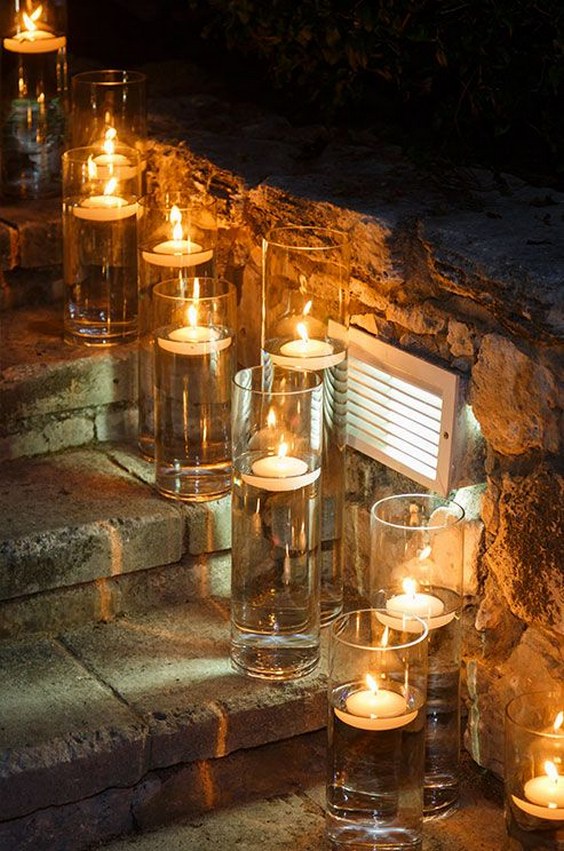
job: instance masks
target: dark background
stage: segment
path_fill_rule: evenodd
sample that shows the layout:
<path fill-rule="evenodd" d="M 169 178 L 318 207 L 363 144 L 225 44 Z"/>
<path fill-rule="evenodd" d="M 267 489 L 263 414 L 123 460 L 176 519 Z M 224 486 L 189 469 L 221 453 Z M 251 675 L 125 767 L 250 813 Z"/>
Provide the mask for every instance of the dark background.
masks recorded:
<path fill-rule="evenodd" d="M 560 0 L 360 0 L 130 0 L 68 0 L 70 62 L 89 59 L 101 66 L 139 68 L 150 62 L 181 59 L 197 65 L 209 80 L 221 86 L 228 97 L 253 100 L 286 115 L 294 123 L 319 122 L 329 126 L 367 127 L 403 147 L 407 155 L 428 165 L 435 161 L 484 166 L 498 172 L 513 172 L 536 184 L 564 189 L 564 1 Z"/>

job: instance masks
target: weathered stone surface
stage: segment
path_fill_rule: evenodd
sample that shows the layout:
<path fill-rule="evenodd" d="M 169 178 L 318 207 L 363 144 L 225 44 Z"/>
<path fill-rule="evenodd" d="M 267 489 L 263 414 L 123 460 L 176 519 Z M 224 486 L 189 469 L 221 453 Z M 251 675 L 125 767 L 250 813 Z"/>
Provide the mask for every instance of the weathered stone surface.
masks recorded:
<path fill-rule="evenodd" d="M 60 265 L 62 257 L 62 246 L 61 207 L 59 199 L 35 201 L 31 204 L 22 202 L 17 204 L 4 205 L 0 207 L 0 216 L 6 226 L 10 227 L 17 232 L 14 249 L 19 261 L 18 265 L 27 268 L 46 267 Z"/>
<path fill-rule="evenodd" d="M 545 464 L 528 476 L 512 476 L 507 474 L 502 478 L 499 505 L 499 522 L 494 540 L 485 553 L 485 566 L 496 578 L 511 611 L 526 623 L 553 628 L 560 633 L 564 633 L 564 537 L 562 533 L 564 517 L 564 479 Z"/>
<path fill-rule="evenodd" d="M 166 610 L 70 633 L 65 636 L 65 642 L 79 658 L 120 696 L 147 725 L 151 736 L 150 768 L 158 768 L 181 762 L 219 757 L 243 747 L 251 747 L 321 728 L 326 723 L 325 680 L 321 671 L 294 683 L 285 683 L 283 687 L 245 678 L 232 671 L 229 660 L 229 605 L 203 602 L 187 604 Z"/>
<path fill-rule="evenodd" d="M 133 830 L 133 819 L 131 811 L 131 789 L 111 789 L 83 800 L 65 805 L 44 808 L 30 815 L 18 819 L 0 822 L 0 847 L 6 851 L 79 851 L 92 847 L 100 842 Z"/>
<path fill-rule="evenodd" d="M 185 522 L 184 549 L 192 555 L 198 555 L 202 553 L 216 552 L 229 549 L 231 545 L 231 495 L 227 493 L 224 497 L 195 503 L 167 502 L 177 508 Z M 152 463 L 148 463 L 129 448 L 108 447 L 107 451 L 110 457 L 131 474 L 150 485 L 154 485 L 154 468 Z"/>
<path fill-rule="evenodd" d="M 47 307 L 7 313 L 2 318 L 4 345 L 0 355 L 3 429 L 9 430 L 14 420 L 58 412 L 65 412 L 107 404 L 135 400 L 137 357 L 135 344 L 103 350 L 89 347 L 72 347 L 65 344 L 62 337 L 62 315 L 58 308 Z"/>
<path fill-rule="evenodd" d="M 471 700 L 466 737 L 466 744 L 474 759 L 481 765 L 502 777 L 504 762 L 504 714 L 508 701 L 522 693 L 547 689 L 555 690 L 561 687 L 564 664 L 564 648 L 559 637 L 554 634 L 530 627 L 524 633 L 509 656 L 496 664 L 492 658 L 474 659 L 467 666 L 467 681 Z"/>
<path fill-rule="evenodd" d="M 289 789 L 306 789 L 325 778 L 327 732 L 324 730 L 247 750 L 240 750 L 221 759 L 198 761 L 168 775 L 151 777 L 145 788 L 139 789 L 134 806 L 135 821 L 143 831 L 157 826 L 214 810 L 226 809 L 243 800 L 265 799 Z"/>
<path fill-rule="evenodd" d="M 114 694 L 57 643 L 41 640 L 0 645 L 0 666 L 5 684 L 0 702 L 0 748 L 3 752 L 0 780 L 3 819 L 15 818 L 41 808 L 85 798 L 110 786 L 131 785 L 141 778 L 145 761 L 146 729 L 136 716 L 116 698 Z"/>
<path fill-rule="evenodd" d="M 96 622 L 108 622 L 122 615 L 149 611 L 184 601 L 211 597 L 228 599 L 230 594 L 231 562 L 230 553 L 195 558 L 186 556 L 180 562 L 120 575 L 103 578 L 73 586 L 60 588 L 0 602 L 0 638 L 18 638 L 35 633 L 55 634 Z"/>
<path fill-rule="evenodd" d="M 415 310 L 411 307 L 407 308 L 397 304 L 390 304 L 386 310 L 386 317 L 389 321 L 397 324 L 407 329 L 414 334 L 421 335 L 437 334 L 445 328 L 446 319 L 439 311 L 432 307 L 422 306 Z"/>
<path fill-rule="evenodd" d="M 18 257 L 18 234 L 16 229 L 4 221 L 0 221 L 0 269 L 3 271 L 12 269 L 17 265 Z"/>
<path fill-rule="evenodd" d="M 448 323 L 448 330 L 447 341 L 454 357 L 472 357 L 474 353 L 474 341 L 472 333 L 469 327 L 465 323 L 452 319 Z"/>
<path fill-rule="evenodd" d="M 513 343 L 499 335 L 484 335 L 472 377 L 472 405 L 484 436 L 494 450 L 509 456 L 519 455 L 534 449 L 545 449 L 551 452 L 557 452 L 559 443 L 558 434 L 557 399 L 555 378 L 546 368 L 521 352 Z"/>
<path fill-rule="evenodd" d="M 6 462 L 0 469 L 1 542 L 0 549 L 0 598 L 4 599 L 177 561 L 182 556 L 185 521 L 176 506 L 159 498 L 150 488 L 129 475 L 104 454 L 93 450 L 67 451 L 53 458 Z"/>

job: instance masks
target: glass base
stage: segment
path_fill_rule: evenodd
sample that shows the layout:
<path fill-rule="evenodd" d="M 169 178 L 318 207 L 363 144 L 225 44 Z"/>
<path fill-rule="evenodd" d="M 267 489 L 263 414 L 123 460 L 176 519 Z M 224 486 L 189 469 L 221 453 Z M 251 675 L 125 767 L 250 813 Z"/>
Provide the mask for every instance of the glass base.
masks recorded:
<path fill-rule="evenodd" d="M 343 612 L 343 603 L 342 599 L 338 600 L 323 600 L 322 598 L 320 609 L 320 621 L 322 628 L 329 625 Z"/>
<path fill-rule="evenodd" d="M 447 817 L 453 813 L 458 807 L 459 803 L 459 783 L 455 781 L 450 783 L 424 786 L 423 811 L 425 820 L 439 819 Z"/>
<path fill-rule="evenodd" d="M 236 670 L 252 677 L 274 681 L 294 680 L 306 676 L 316 668 L 320 660 L 320 652 L 318 644 L 294 642 L 289 638 L 254 636 L 242 641 L 231 641 L 231 662 Z"/>
<path fill-rule="evenodd" d="M 422 838 L 420 833 L 410 830 L 403 830 L 399 828 L 393 828 L 379 827 L 368 822 L 351 822 L 327 812 L 326 821 L 326 837 L 331 851 L 348 848 L 358 851 L 365 849 L 372 851 L 422 851 Z"/>
<path fill-rule="evenodd" d="M 154 461 L 155 455 L 155 445 L 154 438 L 146 435 L 138 435 L 138 448 L 143 458 L 148 461 Z"/>
<path fill-rule="evenodd" d="M 231 487 L 232 480 L 231 473 L 231 467 L 226 468 L 223 464 L 219 470 L 216 466 L 212 469 L 198 468 L 184 468 L 180 471 L 173 469 L 165 469 L 157 464 L 156 483 L 157 492 L 166 498 L 183 501 L 205 501 L 221 497 L 228 493 Z"/>
<path fill-rule="evenodd" d="M 133 342 L 137 339 L 137 324 L 135 323 L 109 328 L 106 326 L 95 326 L 91 324 L 86 325 L 72 324 L 65 324 L 64 333 L 64 340 L 67 344 L 94 347 L 105 347 Z"/>

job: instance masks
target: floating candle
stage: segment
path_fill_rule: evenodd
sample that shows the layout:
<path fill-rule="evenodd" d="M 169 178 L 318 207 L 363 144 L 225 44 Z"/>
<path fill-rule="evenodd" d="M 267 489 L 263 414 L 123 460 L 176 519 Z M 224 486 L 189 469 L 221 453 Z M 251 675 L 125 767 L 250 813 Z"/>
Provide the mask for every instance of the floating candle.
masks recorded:
<path fill-rule="evenodd" d="M 198 325 L 198 313 L 195 305 L 190 305 L 188 309 L 188 325 L 169 331 L 165 337 L 156 337 L 159 347 L 174 354 L 188 356 L 205 355 L 221 351 L 229 347 L 233 339 L 221 329 L 214 326 Z"/>
<path fill-rule="evenodd" d="M 287 455 L 287 444 L 281 441 L 277 455 L 268 455 L 253 462 L 251 466 L 251 474 L 242 474 L 242 480 L 249 484 L 270 491 L 287 491 L 296 490 L 314 482 L 320 476 L 320 468 L 308 472 L 308 464 L 302 459 Z"/>
<path fill-rule="evenodd" d="M 105 132 L 105 137 L 102 147 L 105 152 L 89 159 L 89 173 L 95 177 L 102 179 L 106 179 L 114 176 L 119 180 L 131 179 L 136 176 L 138 169 L 137 165 L 133 164 L 128 156 L 124 154 L 116 152 L 117 136 L 117 132 L 114 127 L 108 127 Z"/>
<path fill-rule="evenodd" d="M 380 620 L 387 625 L 410 632 L 420 632 L 420 625 L 415 621 L 410 628 L 410 617 L 420 617 L 427 622 L 429 629 L 436 629 L 449 623 L 455 616 L 454 612 L 444 613 L 445 607 L 443 601 L 435 595 L 418 592 L 416 580 L 407 577 L 402 584 L 404 593 L 393 596 L 386 601 L 386 609 L 390 614 L 389 618 L 384 614 L 379 615 Z"/>
<path fill-rule="evenodd" d="M 335 707 L 335 713 L 338 718 L 350 726 L 365 730 L 388 730 L 400 728 L 410 723 L 417 715 L 417 711 L 408 711 L 407 702 L 403 696 L 392 690 L 379 688 L 374 678 L 367 674 L 365 680 L 368 688 L 355 691 L 347 697 L 345 702 L 346 712 Z"/>
<path fill-rule="evenodd" d="M 181 210 L 174 204 L 170 212 L 170 221 L 172 226 L 172 239 L 164 241 L 158 243 L 149 250 L 142 251 L 142 256 L 144 260 L 152 265 L 168 267 L 185 268 L 202 264 L 210 261 L 213 256 L 213 250 L 209 249 L 204 250 L 201 245 L 184 237 Z"/>
<path fill-rule="evenodd" d="M 136 214 L 138 204 L 129 202 L 125 199 L 114 194 L 117 187 L 117 182 L 115 178 L 111 178 L 105 186 L 103 195 L 96 195 L 83 199 L 80 204 L 72 208 L 73 215 L 78 218 L 91 221 L 102 222 L 111 222 L 125 219 Z"/>
<path fill-rule="evenodd" d="M 289 366 L 298 366 L 319 369 L 334 366 L 345 358 L 345 351 L 336 351 L 332 343 L 322 340 L 309 338 L 305 324 L 301 322 L 295 327 L 299 338 L 284 343 L 280 348 L 279 353 L 271 355 L 273 362 Z"/>
<path fill-rule="evenodd" d="M 40 4 L 29 16 L 26 12 L 21 13 L 24 29 L 12 37 L 3 39 L 3 46 L 8 51 L 23 54 L 36 54 L 52 52 L 66 46 L 66 37 L 57 35 L 47 30 L 38 29 L 37 22 L 41 16 L 43 9 Z"/>
<path fill-rule="evenodd" d="M 525 783 L 524 788 L 525 800 L 512 795 L 513 802 L 525 812 L 539 818 L 551 820 L 564 820 L 564 775 L 559 775 L 556 765 L 550 761 L 546 761 L 543 766 L 545 774 L 534 777 Z"/>

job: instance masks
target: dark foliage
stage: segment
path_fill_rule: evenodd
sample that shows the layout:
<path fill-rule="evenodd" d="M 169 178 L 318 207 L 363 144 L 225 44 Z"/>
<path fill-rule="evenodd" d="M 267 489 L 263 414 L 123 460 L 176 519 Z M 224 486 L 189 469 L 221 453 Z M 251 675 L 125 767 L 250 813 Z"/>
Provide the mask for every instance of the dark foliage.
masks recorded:
<path fill-rule="evenodd" d="M 210 0 L 191 0 L 191 7 L 207 37 L 226 46 L 230 52 L 257 62 L 297 118 L 305 117 L 334 122 L 348 120 L 377 126 L 383 119 L 392 120 L 415 145 L 445 155 L 509 169 L 514 166 L 541 180 L 554 170 L 553 184 L 564 175 L 564 105 L 562 98 L 564 75 L 564 3 L 560 0 L 382 0 Z"/>

